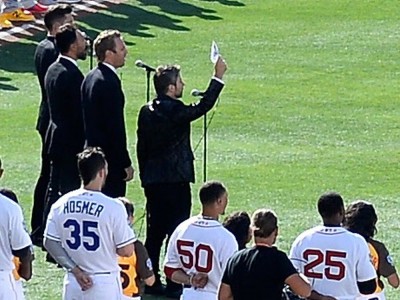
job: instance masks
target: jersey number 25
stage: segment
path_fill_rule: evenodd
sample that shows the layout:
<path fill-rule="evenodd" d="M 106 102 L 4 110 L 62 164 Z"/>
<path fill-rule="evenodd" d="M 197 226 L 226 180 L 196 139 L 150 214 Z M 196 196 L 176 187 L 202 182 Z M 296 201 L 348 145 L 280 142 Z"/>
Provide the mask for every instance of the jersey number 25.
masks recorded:
<path fill-rule="evenodd" d="M 324 275 L 328 280 L 334 280 L 338 281 L 342 280 L 345 276 L 346 268 L 345 264 L 340 259 L 346 258 L 347 254 L 344 252 L 329 250 L 328 249 L 325 253 L 318 249 L 309 249 L 303 252 L 303 257 L 306 261 L 310 261 L 304 266 L 304 275 L 311 278 L 323 279 Z M 317 272 L 312 269 L 322 264 L 325 265 L 324 272 Z"/>

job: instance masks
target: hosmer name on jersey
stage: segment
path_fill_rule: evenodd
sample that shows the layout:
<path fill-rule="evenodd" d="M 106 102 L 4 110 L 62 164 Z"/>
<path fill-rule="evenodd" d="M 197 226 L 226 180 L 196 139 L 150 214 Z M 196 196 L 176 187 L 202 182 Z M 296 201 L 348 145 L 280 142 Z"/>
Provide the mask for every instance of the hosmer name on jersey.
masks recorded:
<path fill-rule="evenodd" d="M 90 201 L 77 200 L 73 200 L 71 201 L 67 201 L 64 205 L 63 213 L 66 214 L 79 213 L 91 215 L 97 217 L 99 217 L 102 211 L 104 210 L 104 206 L 100 204 Z"/>

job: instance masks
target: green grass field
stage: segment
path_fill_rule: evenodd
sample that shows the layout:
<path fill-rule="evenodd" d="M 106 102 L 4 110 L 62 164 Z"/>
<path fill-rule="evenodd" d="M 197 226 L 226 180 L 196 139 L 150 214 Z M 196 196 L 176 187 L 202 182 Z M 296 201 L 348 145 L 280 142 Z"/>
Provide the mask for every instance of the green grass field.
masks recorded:
<path fill-rule="evenodd" d="M 280 219 L 280 235 L 277 246 L 287 251 L 298 233 L 320 222 L 314 205 L 319 195 L 328 190 L 340 191 L 347 203 L 357 199 L 366 199 L 375 204 L 379 215 L 378 238 L 385 242 L 395 259 L 400 257 L 398 208 L 400 174 L 398 165 L 400 158 L 400 108 L 398 104 L 400 91 L 399 79 L 400 75 L 398 1 L 346 0 L 160 0 L 131 0 L 98 13 L 79 18 L 79 24 L 92 36 L 103 29 L 116 28 L 122 31 L 129 48 L 127 64 L 121 71 L 127 103 L 126 116 L 131 154 L 135 158 L 136 120 L 138 110 L 145 101 L 145 73 L 133 66 L 138 58 L 152 65 L 163 63 L 180 63 L 186 84 L 185 102 L 193 101 L 188 94 L 191 89 L 206 87 L 212 71 L 209 55 L 211 41 L 216 40 L 229 66 L 226 78 L 226 87 L 209 129 L 208 178 L 222 180 L 229 189 L 230 202 L 228 212 L 243 209 L 251 212 L 260 207 L 274 208 Z M 43 36 L 38 34 L 28 39 L 0 47 L 0 152 L 6 172 L 1 184 L 15 190 L 22 200 L 25 216 L 29 220 L 33 189 L 39 172 L 40 141 L 35 126 L 40 95 L 32 60 L 34 49 Z M 41 252 L 37 248 L 33 279 L 27 286 L 27 300 L 51 300 L 60 298 L 63 272 L 45 263 Z M 137 178 L 129 187 L 128 197 L 136 203 L 138 217 L 143 213 L 144 197 Z M 194 214 L 198 211 L 197 191 L 202 179 L 202 145 L 196 151 L 197 183 L 193 186 Z M 202 120 L 193 125 L 193 146 L 202 135 Z M 400 299 L 396 291 L 386 288 L 387 299 Z M 87 61 L 80 64 L 85 74 L 89 70 Z M 146 232 L 140 231 L 143 240 Z"/>

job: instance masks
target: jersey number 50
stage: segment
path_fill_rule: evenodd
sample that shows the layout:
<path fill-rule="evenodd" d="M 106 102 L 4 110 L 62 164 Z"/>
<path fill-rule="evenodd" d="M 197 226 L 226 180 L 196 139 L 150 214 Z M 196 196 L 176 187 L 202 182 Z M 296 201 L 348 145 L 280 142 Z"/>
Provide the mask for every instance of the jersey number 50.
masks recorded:
<path fill-rule="evenodd" d="M 71 239 L 67 239 L 66 242 L 71 249 L 76 250 L 82 245 L 88 251 L 95 251 L 99 248 L 100 244 L 100 239 L 98 233 L 97 235 L 98 222 L 90 221 L 82 221 L 81 225 L 77 220 L 73 219 L 69 219 L 64 222 L 63 227 L 66 228 L 72 228 L 71 235 Z M 82 238 L 86 239 L 82 244 Z"/>
<path fill-rule="evenodd" d="M 304 275 L 310 278 L 315 278 L 322 279 L 325 274 L 326 279 L 340 281 L 345 277 L 346 265 L 339 259 L 346 258 L 347 254 L 344 252 L 328 250 L 325 253 L 318 249 L 309 249 L 303 252 L 303 258 L 307 261 L 309 261 L 310 257 L 313 258 L 311 261 L 304 266 Z M 326 266 L 323 273 L 314 271 L 313 268 L 321 264 L 323 264 Z M 332 269 L 336 270 L 334 273 Z"/>
<path fill-rule="evenodd" d="M 213 267 L 213 252 L 212 248 L 208 245 L 203 244 L 199 244 L 194 248 L 194 241 L 181 240 L 177 240 L 177 249 L 183 267 L 190 269 L 194 266 L 197 272 L 209 273 Z M 201 265 L 201 261 L 205 263 L 205 265 Z"/>

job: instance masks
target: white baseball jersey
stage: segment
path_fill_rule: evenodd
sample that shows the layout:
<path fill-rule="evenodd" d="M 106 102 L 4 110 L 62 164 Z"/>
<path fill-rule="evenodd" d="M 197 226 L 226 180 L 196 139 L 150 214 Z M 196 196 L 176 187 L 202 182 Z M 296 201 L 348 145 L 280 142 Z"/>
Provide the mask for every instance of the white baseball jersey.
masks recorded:
<path fill-rule="evenodd" d="M 208 282 L 203 289 L 184 289 L 182 299 L 191 299 L 195 300 L 216 299 L 219 286 L 227 261 L 238 248 L 235 237 L 216 220 L 207 219 L 200 216 L 194 216 L 183 222 L 177 227 L 170 238 L 164 263 L 166 267 L 177 269 L 181 269 L 188 274 L 192 274 L 202 272 L 208 274 Z"/>
<path fill-rule="evenodd" d="M 31 245 L 31 241 L 29 235 L 25 229 L 22 211 L 19 205 L 6 197 L 0 194 L 0 299 L 14 300 L 18 300 L 18 297 L 15 280 L 12 272 L 14 268 L 12 250 L 21 250 Z"/>
<path fill-rule="evenodd" d="M 108 272 L 119 272 L 120 269 L 117 262 L 116 248 L 120 248 L 132 243 L 136 240 L 135 234 L 128 224 L 126 210 L 121 201 L 108 197 L 100 192 L 82 189 L 78 189 L 64 195 L 53 205 L 49 214 L 45 231 L 45 237 L 56 241 L 61 241 L 63 247 L 74 262 L 82 269 L 87 272 L 92 274 Z"/>
<path fill-rule="evenodd" d="M 357 234 L 352 233 L 341 227 L 334 227 L 318 226 L 302 233 L 294 242 L 290 254 L 290 258 L 296 268 L 309 279 L 313 289 L 322 294 L 334 297 L 338 300 L 354 300 L 359 294 L 357 283 L 367 281 L 376 278 L 376 272 L 370 259 L 368 246 L 364 238 Z"/>
<path fill-rule="evenodd" d="M 31 245 L 31 241 L 29 235 L 26 231 L 24 225 L 23 213 L 19 205 L 6 197 L 0 194 L 0 270 L 12 272 L 15 267 L 13 261 L 12 250 L 20 250 Z"/>

